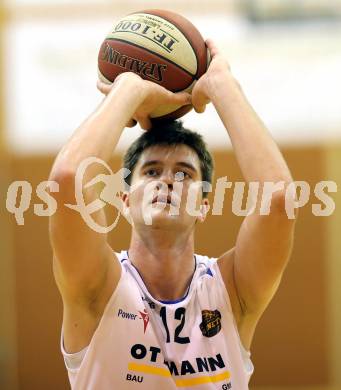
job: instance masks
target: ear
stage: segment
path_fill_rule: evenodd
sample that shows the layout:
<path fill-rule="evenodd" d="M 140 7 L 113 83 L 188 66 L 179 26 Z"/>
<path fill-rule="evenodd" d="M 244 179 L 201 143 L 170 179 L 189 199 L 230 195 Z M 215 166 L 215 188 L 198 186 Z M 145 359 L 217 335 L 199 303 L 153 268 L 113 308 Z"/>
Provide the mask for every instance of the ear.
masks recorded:
<path fill-rule="evenodd" d="M 121 199 L 123 206 L 122 214 L 130 224 L 132 224 L 131 215 L 130 216 L 129 198 L 129 193 L 127 192 L 123 192 Z"/>
<path fill-rule="evenodd" d="M 127 192 L 123 192 L 122 196 L 121 194 L 121 199 L 123 203 L 124 208 L 125 207 L 129 207 L 129 193 Z"/>
<path fill-rule="evenodd" d="M 210 208 L 210 206 L 209 202 L 207 198 L 205 198 L 202 200 L 202 204 L 200 206 L 200 216 L 198 218 L 199 222 L 201 222 L 201 223 L 205 221 L 207 215 Z"/>

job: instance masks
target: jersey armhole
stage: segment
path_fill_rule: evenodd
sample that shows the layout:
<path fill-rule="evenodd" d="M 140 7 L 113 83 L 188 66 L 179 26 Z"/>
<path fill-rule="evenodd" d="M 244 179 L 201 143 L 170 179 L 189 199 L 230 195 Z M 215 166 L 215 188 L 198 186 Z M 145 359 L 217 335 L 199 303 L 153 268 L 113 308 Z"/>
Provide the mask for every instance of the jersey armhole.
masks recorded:
<path fill-rule="evenodd" d="M 62 327 L 61 336 L 61 340 L 60 345 L 61 343 L 61 349 L 64 360 L 66 367 L 70 372 L 74 372 L 78 371 L 89 347 L 89 345 L 82 349 L 81 351 L 73 353 L 67 353 L 65 350 L 63 338 L 63 329 Z"/>
<path fill-rule="evenodd" d="M 103 313 L 102 317 L 91 339 L 89 344 L 81 350 L 74 353 L 70 353 L 66 352 L 64 345 L 63 326 L 61 330 L 60 348 L 64 359 L 65 365 L 68 371 L 72 373 L 77 373 L 83 361 L 97 330 L 100 326 L 103 318 L 110 304 L 116 295 L 122 280 L 125 273 L 125 269 L 122 265 L 121 257 L 121 253 L 114 252 L 117 259 L 121 266 L 121 275 L 115 290 L 112 295 L 108 301 Z"/>
<path fill-rule="evenodd" d="M 248 351 L 243 345 L 241 341 L 237 325 L 232 309 L 232 307 L 228 291 L 222 277 L 217 260 L 218 259 L 213 259 L 215 260 L 212 265 L 212 266 L 220 284 L 222 286 L 223 294 L 229 309 L 231 312 L 236 333 L 240 349 L 244 364 L 245 369 L 248 375 L 251 376 L 254 370 L 254 368 L 253 364 L 251 360 L 251 351 Z"/>

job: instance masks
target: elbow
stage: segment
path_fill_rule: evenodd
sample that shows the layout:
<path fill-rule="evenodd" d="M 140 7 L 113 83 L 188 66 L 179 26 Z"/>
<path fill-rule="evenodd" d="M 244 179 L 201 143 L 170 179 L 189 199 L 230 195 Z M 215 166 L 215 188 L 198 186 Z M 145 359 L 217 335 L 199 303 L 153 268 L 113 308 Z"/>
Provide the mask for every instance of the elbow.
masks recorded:
<path fill-rule="evenodd" d="M 271 214 L 281 217 L 283 219 L 287 219 L 293 221 L 297 219 L 298 215 L 298 208 L 296 196 L 296 191 L 293 186 L 287 185 L 284 190 L 273 193 L 271 201 Z"/>
<path fill-rule="evenodd" d="M 62 201 L 62 200 L 69 199 L 71 193 L 74 193 L 75 183 L 76 171 L 69 167 L 64 165 L 59 164 L 55 164 L 52 169 L 49 176 L 49 180 L 57 183 L 59 190 L 55 195 L 55 197 Z"/>
<path fill-rule="evenodd" d="M 74 181 L 74 179 L 76 175 L 76 171 L 68 164 L 64 162 L 63 163 L 59 162 L 56 161 L 53 166 L 52 168 L 49 176 L 49 180 L 54 181 L 61 185 L 61 184 L 71 182 L 69 181 Z"/>

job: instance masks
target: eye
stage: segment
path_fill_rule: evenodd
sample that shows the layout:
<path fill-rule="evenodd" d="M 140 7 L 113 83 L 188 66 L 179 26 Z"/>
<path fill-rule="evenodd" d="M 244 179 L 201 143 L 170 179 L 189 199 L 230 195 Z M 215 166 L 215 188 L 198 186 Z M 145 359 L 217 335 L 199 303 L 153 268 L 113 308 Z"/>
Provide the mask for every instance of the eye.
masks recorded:
<path fill-rule="evenodd" d="M 149 169 L 145 172 L 146 176 L 153 177 L 155 177 L 158 173 L 156 169 L 150 168 L 152 169 Z"/>
<path fill-rule="evenodd" d="M 175 175 L 175 180 L 180 181 L 184 180 L 186 178 L 191 178 L 191 176 L 188 172 L 180 170 L 181 171 L 177 171 Z"/>

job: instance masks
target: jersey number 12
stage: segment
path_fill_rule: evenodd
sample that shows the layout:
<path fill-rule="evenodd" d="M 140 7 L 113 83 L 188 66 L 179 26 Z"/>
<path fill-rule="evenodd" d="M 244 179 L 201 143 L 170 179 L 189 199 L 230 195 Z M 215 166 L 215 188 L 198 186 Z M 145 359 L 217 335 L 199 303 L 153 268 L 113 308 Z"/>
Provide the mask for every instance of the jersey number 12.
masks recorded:
<path fill-rule="evenodd" d="M 180 308 L 177 308 L 174 315 L 174 319 L 182 322 L 175 328 L 174 337 L 174 342 L 181 344 L 185 344 L 190 343 L 190 338 L 181 336 L 180 335 L 185 323 L 185 315 L 186 309 L 182 307 L 178 307 Z M 164 326 L 166 331 L 166 343 L 170 343 L 170 334 L 169 329 L 167 323 L 166 308 L 164 305 L 160 310 L 160 315 Z"/>

